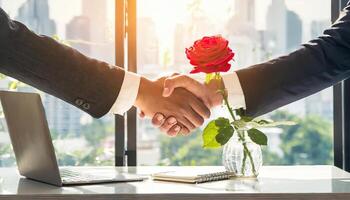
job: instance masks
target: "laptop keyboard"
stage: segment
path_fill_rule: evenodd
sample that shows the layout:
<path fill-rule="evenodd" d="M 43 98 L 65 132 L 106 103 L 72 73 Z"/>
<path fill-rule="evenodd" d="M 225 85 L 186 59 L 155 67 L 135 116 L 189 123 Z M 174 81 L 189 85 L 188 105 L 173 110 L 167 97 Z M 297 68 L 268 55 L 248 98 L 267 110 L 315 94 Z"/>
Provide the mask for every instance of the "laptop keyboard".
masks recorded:
<path fill-rule="evenodd" d="M 92 174 L 83 173 L 76 171 L 75 171 L 68 169 L 60 169 L 60 173 L 62 180 L 63 183 L 73 183 L 86 182 L 108 180 L 113 180 L 110 178 L 105 177 L 90 175 Z"/>

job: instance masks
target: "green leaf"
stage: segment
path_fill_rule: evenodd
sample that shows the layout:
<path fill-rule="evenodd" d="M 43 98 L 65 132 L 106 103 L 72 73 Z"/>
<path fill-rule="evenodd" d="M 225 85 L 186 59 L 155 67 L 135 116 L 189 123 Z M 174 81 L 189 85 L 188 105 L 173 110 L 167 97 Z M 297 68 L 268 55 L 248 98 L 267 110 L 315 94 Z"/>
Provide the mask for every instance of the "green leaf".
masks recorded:
<path fill-rule="evenodd" d="M 212 120 L 214 121 L 209 122 L 205 129 L 204 129 L 202 137 L 203 141 L 203 148 L 217 148 L 221 146 L 221 144 L 216 141 L 216 137 L 219 133 L 219 127 L 217 127 L 215 123 L 216 121 L 217 120 Z"/>
<path fill-rule="evenodd" d="M 253 129 L 255 128 L 248 130 L 248 135 L 251 139 L 254 142 L 259 145 L 267 145 L 267 140 L 268 140 L 266 135 L 262 132 L 257 129 Z"/>
<path fill-rule="evenodd" d="M 217 142 L 221 144 L 221 145 L 225 145 L 229 140 L 232 136 L 234 132 L 234 130 L 232 126 L 226 126 L 228 127 L 220 128 L 219 129 L 219 134 L 215 137 Z"/>
<path fill-rule="evenodd" d="M 215 125 L 218 127 L 223 127 L 230 126 L 230 124 L 229 119 L 222 117 L 218 118 L 215 120 Z"/>
<path fill-rule="evenodd" d="M 221 146 L 227 143 L 228 141 L 232 136 L 234 132 L 234 128 L 231 125 L 229 119 L 221 117 L 217 119 L 210 122 L 206 127 L 203 132 L 203 147 L 206 148 L 216 148 Z"/>

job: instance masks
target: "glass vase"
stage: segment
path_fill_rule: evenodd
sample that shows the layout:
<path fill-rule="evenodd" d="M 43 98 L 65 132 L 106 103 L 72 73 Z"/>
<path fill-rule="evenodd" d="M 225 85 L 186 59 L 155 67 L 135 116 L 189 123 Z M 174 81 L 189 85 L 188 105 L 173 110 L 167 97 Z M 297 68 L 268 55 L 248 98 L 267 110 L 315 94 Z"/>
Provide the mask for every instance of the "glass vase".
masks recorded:
<path fill-rule="evenodd" d="M 246 131 L 239 131 L 234 133 L 234 134 L 230 139 L 224 146 L 223 151 L 223 164 L 227 171 L 235 173 L 239 177 L 256 177 L 259 173 L 259 171 L 262 165 L 262 154 L 261 147 L 255 143 L 251 141 L 251 140 L 248 136 Z"/>

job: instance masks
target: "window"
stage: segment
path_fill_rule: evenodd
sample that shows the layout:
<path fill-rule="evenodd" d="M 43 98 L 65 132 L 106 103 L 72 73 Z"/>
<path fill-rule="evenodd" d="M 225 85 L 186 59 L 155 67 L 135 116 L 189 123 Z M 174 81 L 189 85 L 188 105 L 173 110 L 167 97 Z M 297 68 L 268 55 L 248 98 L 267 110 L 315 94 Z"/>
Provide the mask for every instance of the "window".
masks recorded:
<path fill-rule="evenodd" d="M 233 69 L 237 69 L 255 64 L 295 50 L 302 44 L 319 35 L 331 24 L 331 0 L 311 0 L 305 1 L 283 0 L 221 0 L 213 1 L 209 0 L 173 1 L 152 0 L 146 1 L 138 0 L 137 21 L 137 55 L 138 73 L 153 78 L 160 76 L 160 72 L 168 73 L 175 72 L 188 73 L 191 68 L 185 56 L 184 50 L 192 44 L 195 40 L 207 35 L 221 34 L 230 41 L 230 46 L 236 53 Z M 273 128 L 265 130 L 269 138 L 269 144 L 267 148 L 263 148 L 265 164 L 333 164 L 333 128 L 333 100 L 332 89 L 330 88 L 268 114 L 268 117 L 276 120 L 281 119 L 288 119 L 296 121 L 298 125 L 292 128 Z M 150 121 L 138 120 L 138 165 L 221 165 L 221 153 L 219 149 L 213 150 L 202 150 L 201 145 L 201 128 L 188 137 L 168 138 L 152 127 Z M 224 108 L 218 108 L 213 117 L 221 115 Z M 316 4 L 318 9 L 313 9 Z"/>
<path fill-rule="evenodd" d="M 331 17 L 331 4 L 344 4 L 344 0 L 218 0 L 182 0 L 174 1 L 152 0 L 135 0 L 137 5 L 137 72 L 147 77 L 153 78 L 174 72 L 188 73 L 191 68 L 185 56 L 184 49 L 192 44 L 194 40 L 198 39 L 205 35 L 221 34 L 230 41 L 230 45 L 237 54 L 233 63 L 233 69 L 243 68 L 284 54 L 297 48 L 303 43 L 321 34 L 324 29 L 330 25 Z M 6 1 L 0 0 L 0 5 L 12 18 L 22 22 L 38 34 L 45 34 L 69 45 L 87 55 L 115 64 L 115 3 L 123 0 L 73 0 L 28 0 Z M 333 119 L 338 116 L 340 111 L 333 112 L 333 104 L 332 89 L 327 89 L 321 92 L 284 107 L 267 115 L 273 119 L 290 119 L 298 122 L 298 126 L 287 129 L 276 128 L 267 130 L 270 145 L 264 149 L 264 164 L 333 164 Z M 42 93 L 43 100 L 60 165 L 110 165 L 114 164 L 115 124 L 114 117 L 109 115 L 99 120 L 93 119 L 76 108 L 49 95 Z M 137 119 L 137 141 L 138 165 L 221 165 L 221 150 L 202 150 L 201 127 L 188 137 L 168 138 L 152 126 L 150 120 Z M 0 140 L 0 166 L 11 166 L 15 163 L 4 119 L 1 115 Z M 3 90 L 16 85 L 19 91 L 38 91 L 28 86 L 16 83 L 12 78 L 0 77 L 0 86 Z M 224 108 L 218 108 L 213 112 L 213 117 L 223 114 Z M 62 148 L 70 145 L 75 148 Z"/>
<path fill-rule="evenodd" d="M 36 33 L 53 37 L 58 40 L 77 49 L 84 54 L 113 64 L 115 62 L 114 21 L 114 0 L 91 0 L 87 1 L 79 0 L 63 0 L 59 1 L 53 0 L 20 0 L 16 1 L 0 1 L 0 5 L 11 17 L 23 23 Z M 92 119 L 90 116 L 76 108 L 48 94 L 42 93 L 41 94 L 56 152 L 60 165 L 114 165 L 114 116 L 108 115 L 98 120 Z M 0 166 L 11 166 L 15 163 L 5 123 L 4 116 L 1 116 L 0 147 Z M 2 89 L 8 89 L 8 85 L 14 80 L 3 76 L 0 83 Z M 39 92 L 28 85 L 19 84 L 16 90 L 22 91 Z"/>

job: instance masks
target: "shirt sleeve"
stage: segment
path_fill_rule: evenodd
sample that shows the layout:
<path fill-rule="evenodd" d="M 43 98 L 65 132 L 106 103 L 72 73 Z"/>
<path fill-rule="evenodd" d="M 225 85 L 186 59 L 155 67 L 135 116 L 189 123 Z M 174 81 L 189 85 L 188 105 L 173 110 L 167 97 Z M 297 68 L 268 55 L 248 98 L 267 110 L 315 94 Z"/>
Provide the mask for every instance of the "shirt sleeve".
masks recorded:
<path fill-rule="evenodd" d="M 244 94 L 238 77 L 236 72 L 231 73 L 223 74 L 222 76 L 225 87 L 227 91 L 228 96 L 228 100 L 230 104 L 234 109 L 241 108 L 246 109 L 246 106 Z"/>
<path fill-rule="evenodd" d="M 126 70 L 125 74 L 121 89 L 117 98 L 115 102 L 110 110 L 110 113 L 122 115 L 132 107 L 136 100 L 139 88 L 140 82 L 140 75 L 134 74 L 136 73 L 128 72 Z"/>

